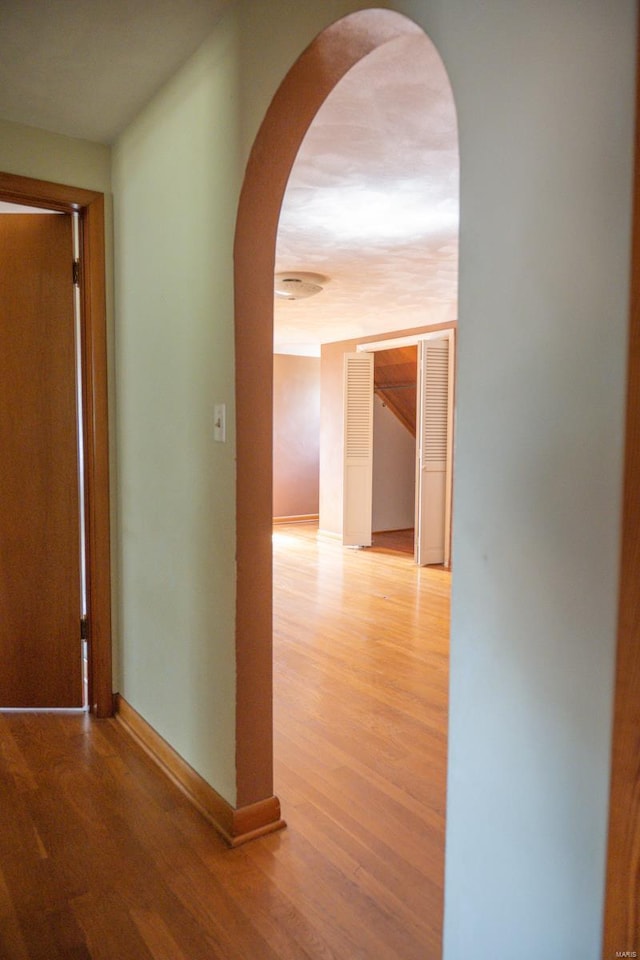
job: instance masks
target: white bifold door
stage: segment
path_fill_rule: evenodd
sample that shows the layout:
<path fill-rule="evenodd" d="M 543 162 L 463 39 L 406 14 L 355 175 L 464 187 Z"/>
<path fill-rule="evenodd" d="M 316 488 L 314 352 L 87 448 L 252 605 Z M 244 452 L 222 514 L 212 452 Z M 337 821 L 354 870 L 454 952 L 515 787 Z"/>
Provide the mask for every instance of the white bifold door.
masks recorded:
<path fill-rule="evenodd" d="M 450 330 L 418 339 L 417 388 L 415 544 L 415 560 L 419 565 L 438 564 L 450 565 L 450 551 L 454 377 L 454 332 Z M 356 352 L 344 354 L 344 411 L 343 544 L 347 546 L 370 546 L 372 542 L 373 433 L 374 353 Z"/>
<path fill-rule="evenodd" d="M 440 335 L 419 341 L 418 364 L 416 474 L 415 558 L 419 565 L 438 564 L 450 565 L 450 539 L 451 517 L 454 362 L 454 331 L 447 331 Z"/>
<path fill-rule="evenodd" d="M 343 545 L 348 546 L 370 546 L 372 542 L 373 432 L 374 359 L 372 354 L 359 352 L 344 354 L 344 468 L 343 491 Z"/>

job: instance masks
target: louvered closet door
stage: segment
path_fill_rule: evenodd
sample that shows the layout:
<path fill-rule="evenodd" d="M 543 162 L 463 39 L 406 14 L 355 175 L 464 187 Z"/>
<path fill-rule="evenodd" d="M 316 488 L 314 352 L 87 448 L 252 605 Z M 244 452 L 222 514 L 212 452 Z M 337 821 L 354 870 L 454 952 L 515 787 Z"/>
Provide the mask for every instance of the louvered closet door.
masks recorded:
<path fill-rule="evenodd" d="M 344 471 L 343 494 L 343 544 L 347 546 L 370 546 L 372 541 L 372 508 L 373 416 L 374 360 L 372 353 L 346 353 L 344 357 Z"/>
<path fill-rule="evenodd" d="M 415 549 L 417 564 L 449 564 L 450 519 L 451 505 L 451 458 L 453 406 L 453 333 L 449 331 L 442 339 L 420 340 L 418 376 L 418 422 Z"/>

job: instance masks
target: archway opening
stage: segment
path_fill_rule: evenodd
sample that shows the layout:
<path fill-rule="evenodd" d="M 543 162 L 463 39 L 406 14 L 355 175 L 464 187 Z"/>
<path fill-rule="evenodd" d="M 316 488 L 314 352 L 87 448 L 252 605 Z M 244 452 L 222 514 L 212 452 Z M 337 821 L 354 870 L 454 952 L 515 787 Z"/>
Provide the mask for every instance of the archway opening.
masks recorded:
<path fill-rule="evenodd" d="M 291 69 L 273 100 L 255 142 L 248 165 L 239 207 L 235 248 L 237 466 L 237 598 L 236 629 L 237 683 L 237 807 L 260 803 L 273 794 L 272 659 L 272 516 L 273 284 L 279 216 L 290 173 L 304 137 L 318 111 L 342 78 L 369 54 L 401 39 L 427 39 L 421 28 L 403 16 L 390 11 L 370 10 L 347 16 L 322 32 Z M 414 321 L 393 327 L 395 334 L 419 326 Z"/>

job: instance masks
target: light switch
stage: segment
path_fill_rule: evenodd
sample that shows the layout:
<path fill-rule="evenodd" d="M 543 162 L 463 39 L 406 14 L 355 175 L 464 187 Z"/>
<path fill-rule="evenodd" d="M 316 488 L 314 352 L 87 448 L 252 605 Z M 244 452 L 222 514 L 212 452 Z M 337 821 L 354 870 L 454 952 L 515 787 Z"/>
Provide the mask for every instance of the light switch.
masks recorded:
<path fill-rule="evenodd" d="M 226 442 L 226 404 L 222 403 L 214 405 L 214 441 L 219 442 Z"/>

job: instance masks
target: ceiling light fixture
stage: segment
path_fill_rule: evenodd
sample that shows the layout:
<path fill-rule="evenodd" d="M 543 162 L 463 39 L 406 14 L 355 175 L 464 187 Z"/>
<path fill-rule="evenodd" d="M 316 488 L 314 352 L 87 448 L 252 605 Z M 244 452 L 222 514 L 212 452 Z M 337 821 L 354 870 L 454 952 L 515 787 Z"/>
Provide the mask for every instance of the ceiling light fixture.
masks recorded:
<path fill-rule="evenodd" d="M 274 291 L 276 298 L 290 300 L 304 299 L 315 295 L 321 292 L 328 281 L 327 277 L 319 274 L 308 272 L 283 272 L 275 275 Z"/>

